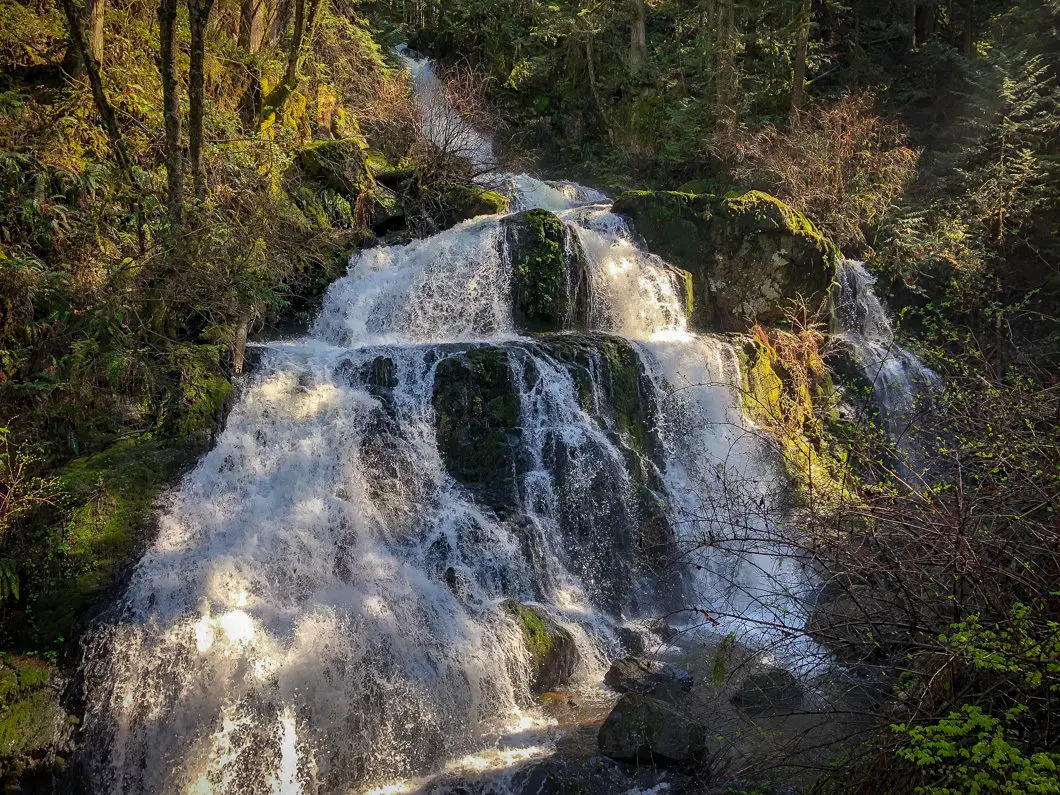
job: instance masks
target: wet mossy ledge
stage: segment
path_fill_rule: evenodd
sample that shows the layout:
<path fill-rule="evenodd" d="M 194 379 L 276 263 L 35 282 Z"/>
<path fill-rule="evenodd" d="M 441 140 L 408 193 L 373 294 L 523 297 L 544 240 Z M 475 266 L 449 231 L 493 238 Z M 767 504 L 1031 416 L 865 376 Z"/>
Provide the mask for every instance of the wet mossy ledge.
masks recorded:
<path fill-rule="evenodd" d="M 506 599 L 502 607 L 517 623 L 529 658 L 530 668 L 530 689 L 532 693 L 539 695 L 568 685 L 579 662 L 579 655 L 573 636 L 553 619 L 540 607 Z"/>
<path fill-rule="evenodd" d="M 16 598 L 3 602 L 0 627 L 7 651 L 0 655 L 0 776 L 19 778 L 59 775 L 66 764 L 62 758 L 63 738 L 72 720 L 61 706 L 58 665 L 71 660 L 76 651 L 76 638 L 97 609 L 114 594 L 137 551 L 149 542 L 154 528 L 153 511 L 158 499 L 210 447 L 231 403 L 233 387 L 223 368 L 224 347 L 213 345 L 185 345 L 173 352 L 181 372 L 169 395 L 162 418 L 155 429 L 115 441 L 101 451 L 80 456 L 66 463 L 49 482 L 49 491 L 30 532 L 8 552 L 23 561 Z"/>
<path fill-rule="evenodd" d="M 772 196 L 756 190 L 719 196 L 669 191 L 626 191 L 615 201 L 613 211 L 629 218 L 649 249 L 691 273 L 695 304 L 694 319 L 698 328 L 725 331 L 744 331 L 756 322 L 771 326 L 782 324 L 793 301 L 804 300 L 812 311 L 828 309 L 830 291 L 841 256 L 837 247 L 804 215 Z"/>

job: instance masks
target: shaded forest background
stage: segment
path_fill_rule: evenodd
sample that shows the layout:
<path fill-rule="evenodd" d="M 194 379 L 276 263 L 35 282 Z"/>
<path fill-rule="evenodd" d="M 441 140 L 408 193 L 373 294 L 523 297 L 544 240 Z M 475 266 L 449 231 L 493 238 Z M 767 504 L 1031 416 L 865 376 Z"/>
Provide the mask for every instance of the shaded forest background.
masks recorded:
<path fill-rule="evenodd" d="M 55 764 L 56 750 L 33 735 L 34 718 L 51 709 L 55 668 L 76 659 L 76 632 L 106 600 L 146 532 L 152 500 L 204 450 L 224 413 L 248 334 L 305 319 L 355 247 L 409 239 L 504 203 L 475 184 L 472 166 L 424 138 L 406 79 L 389 50 L 401 40 L 441 61 L 459 108 L 496 136 L 508 161 L 605 189 L 664 188 L 719 194 L 738 187 L 769 191 L 813 218 L 848 255 L 866 260 L 900 315 L 900 333 L 946 380 L 945 396 L 932 409 L 932 483 L 912 484 L 855 436 L 847 437 L 863 498 L 820 520 L 844 534 L 826 550 L 847 594 L 858 593 L 858 663 L 889 664 L 902 676 L 869 744 L 825 779 L 839 791 L 877 792 L 884 776 L 895 790 L 1059 792 L 1060 568 L 1056 514 L 1060 467 L 1057 451 L 1060 264 L 1060 6 L 1056 0 L 887 2 L 684 0 L 357 2 L 350 0 L 0 0 L 0 642 L 1 751 L 11 780 Z M 810 321 L 792 332 L 823 347 L 823 330 Z"/>

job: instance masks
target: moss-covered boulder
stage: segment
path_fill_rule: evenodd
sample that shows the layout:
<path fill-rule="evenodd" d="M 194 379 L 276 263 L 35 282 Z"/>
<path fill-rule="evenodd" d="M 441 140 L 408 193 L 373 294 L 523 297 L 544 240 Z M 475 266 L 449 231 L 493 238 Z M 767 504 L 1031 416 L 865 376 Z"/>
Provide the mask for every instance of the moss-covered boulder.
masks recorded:
<path fill-rule="evenodd" d="M 0 659 L 0 775 L 16 779 L 39 770 L 43 775 L 54 771 L 60 760 L 54 758 L 54 753 L 68 737 L 70 726 L 65 712 L 60 705 L 58 688 L 55 683 L 56 670 L 54 665 L 34 658 L 4 654 Z"/>
<path fill-rule="evenodd" d="M 840 255 L 838 249 L 802 214 L 770 195 L 755 190 L 723 197 L 668 191 L 632 191 L 624 193 L 614 204 L 615 212 L 629 217 L 652 251 L 693 273 L 697 304 L 694 318 L 700 327 L 723 330 L 742 330 L 757 322 L 772 326 L 784 320 L 786 310 L 795 300 L 805 300 L 812 309 L 826 308 Z"/>
<path fill-rule="evenodd" d="M 368 163 L 366 152 L 361 143 L 353 139 L 315 141 L 303 148 L 296 154 L 296 162 L 307 177 L 347 197 L 357 197 L 361 192 L 373 190 L 375 184 Z"/>
<path fill-rule="evenodd" d="M 514 386 L 508 349 L 494 346 L 482 346 L 446 357 L 437 364 L 433 394 L 438 447 L 449 473 L 459 482 L 473 490 L 480 499 L 503 514 L 509 511 L 516 505 L 515 487 L 519 442 L 519 397 Z"/>
<path fill-rule="evenodd" d="M 687 763 L 706 755 L 706 728 L 688 717 L 688 710 L 639 693 L 627 693 L 618 702 L 600 728 L 598 736 L 599 749 L 603 755 L 622 761 L 637 761 L 649 763 Z"/>
<path fill-rule="evenodd" d="M 47 548 L 58 550 L 56 559 L 47 561 L 41 574 L 45 578 L 28 584 L 22 605 L 25 612 L 21 620 L 10 620 L 9 627 L 19 627 L 12 640 L 18 649 L 55 649 L 72 636 L 74 623 L 108 591 L 121 567 L 128 562 L 151 528 L 151 511 L 161 490 L 169 486 L 205 447 L 203 440 L 194 437 L 178 442 L 146 436 L 123 440 L 101 452 L 73 460 L 62 471 L 57 480 L 58 501 L 68 508 L 63 513 L 66 518 L 40 531 L 48 533 Z"/>
<path fill-rule="evenodd" d="M 777 442 L 787 472 L 798 487 L 797 500 L 815 499 L 818 504 L 838 501 L 849 497 L 854 484 L 848 479 L 847 452 L 826 429 L 836 417 L 837 395 L 829 372 L 815 347 L 806 338 L 782 331 L 767 332 L 759 328 L 756 337 L 746 338 L 741 348 L 744 406 L 747 415 L 761 428 L 770 433 Z"/>
<path fill-rule="evenodd" d="M 576 644 L 570 632 L 561 626 L 542 609 L 532 605 L 522 604 L 513 600 L 506 600 L 503 607 L 519 625 L 527 651 L 530 657 L 531 673 L 530 687 L 532 692 L 539 694 L 558 689 L 569 684 L 580 659 Z"/>
<path fill-rule="evenodd" d="M 445 224 L 449 225 L 482 215 L 492 215 L 507 212 L 509 204 L 508 198 L 498 192 L 471 186 L 457 185 L 447 192 L 444 198 L 445 206 Z"/>
<path fill-rule="evenodd" d="M 505 245 L 511 261 L 512 273 L 513 308 L 516 324 L 521 328 L 532 331 L 561 330 L 572 326 L 583 325 L 588 301 L 588 284 L 584 256 L 571 232 L 556 215 L 546 210 L 533 209 L 506 218 Z"/>

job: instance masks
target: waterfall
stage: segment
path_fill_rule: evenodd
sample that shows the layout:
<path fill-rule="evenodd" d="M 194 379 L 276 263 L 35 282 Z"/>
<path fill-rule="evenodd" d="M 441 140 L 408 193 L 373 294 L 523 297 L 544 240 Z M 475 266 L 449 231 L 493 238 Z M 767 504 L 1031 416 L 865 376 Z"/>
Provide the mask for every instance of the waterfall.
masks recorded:
<path fill-rule="evenodd" d="M 907 457 L 916 457 L 911 432 L 915 409 L 924 396 L 941 383 L 939 377 L 913 354 L 896 343 L 894 326 L 888 313 L 873 289 L 876 280 L 859 261 L 846 260 L 840 264 L 834 294 L 838 337 L 848 348 L 856 365 L 871 388 L 885 429 Z"/>
<path fill-rule="evenodd" d="M 629 622 L 694 605 L 708 613 L 718 633 L 738 632 L 748 644 L 772 645 L 803 625 L 806 581 L 796 558 L 780 540 L 789 505 L 775 447 L 742 415 L 738 353 L 726 337 L 691 334 L 670 266 L 641 249 L 603 195 L 582 186 L 508 175 L 508 189 L 517 207 L 544 206 L 559 212 L 586 268 L 590 294 L 584 331 L 526 336 L 513 319 L 510 254 L 501 217 L 482 217 L 406 245 L 367 249 L 352 256 L 348 274 L 333 284 L 307 338 L 263 345 L 218 442 L 161 506 L 158 536 L 139 562 L 112 618 L 87 636 L 82 670 L 86 701 L 83 759 L 93 790 L 111 792 L 346 792 L 392 787 L 453 765 L 500 766 L 549 753 L 551 730 L 530 695 L 531 663 L 519 622 L 505 605 L 532 605 L 570 635 L 578 652 L 572 687 L 594 688 L 611 660 L 622 654 Z M 418 61 L 420 83 L 433 84 L 429 65 Z"/>

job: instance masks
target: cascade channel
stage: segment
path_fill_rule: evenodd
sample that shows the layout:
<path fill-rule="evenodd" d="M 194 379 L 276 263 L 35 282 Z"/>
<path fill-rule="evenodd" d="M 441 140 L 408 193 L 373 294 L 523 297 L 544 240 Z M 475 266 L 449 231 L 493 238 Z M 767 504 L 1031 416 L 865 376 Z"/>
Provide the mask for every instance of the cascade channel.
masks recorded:
<path fill-rule="evenodd" d="M 549 685 L 534 668 L 525 637 L 527 616 L 570 636 L 563 687 L 591 694 L 610 662 L 650 637 L 650 619 L 694 606 L 710 607 L 712 630 L 794 661 L 802 651 L 783 640 L 803 626 L 811 582 L 779 540 L 791 499 L 776 447 L 742 414 L 740 358 L 730 338 L 688 331 L 683 287 L 668 264 L 643 250 L 604 196 L 582 186 L 508 175 L 513 210 L 550 209 L 562 219 L 567 252 L 565 332 L 531 334 L 521 329 L 512 294 L 511 217 L 478 217 L 426 239 L 361 251 L 351 259 L 348 275 L 333 284 L 307 337 L 255 346 L 256 362 L 217 442 L 161 507 L 157 537 L 136 567 L 118 607 L 84 642 L 84 755 L 93 792 L 411 792 L 438 772 L 509 767 L 551 753 L 554 727 L 533 696 Z M 428 64 L 415 62 L 420 81 L 431 77 Z"/>

